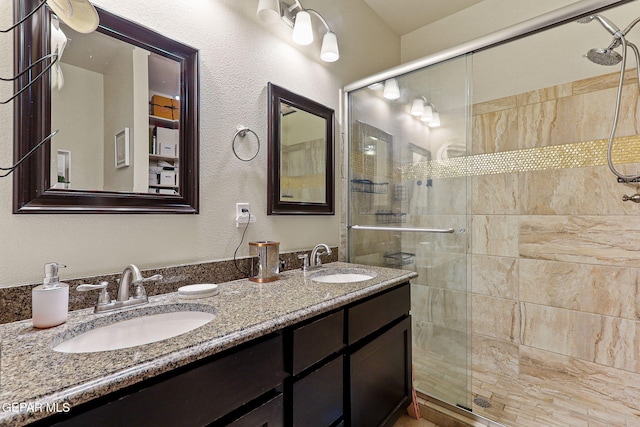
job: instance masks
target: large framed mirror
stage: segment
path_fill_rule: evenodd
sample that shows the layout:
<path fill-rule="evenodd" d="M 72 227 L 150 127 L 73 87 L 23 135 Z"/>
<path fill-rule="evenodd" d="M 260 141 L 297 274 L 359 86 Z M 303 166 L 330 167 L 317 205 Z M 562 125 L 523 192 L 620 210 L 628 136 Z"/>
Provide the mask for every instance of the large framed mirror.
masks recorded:
<path fill-rule="evenodd" d="M 31 18 L 30 25 L 21 25 L 15 34 L 14 63 L 16 74 L 52 51 L 52 41 L 62 32 L 66 45 L 61 56 L 50 72 L 35 82 L 14 101 L 14 158 L 18 159 L 55 130 L 60 131 L 14 173 L 13 213 L 197 213 L 199 200 L 199 125 L 198 50 L 99 8 L 100 25 L 94 33 L 81 34 L 64 25 L 47 7 L 43 7 Z M 15 17 L 24 16 L 39 5 L 40 0 L 15 0 Z M 39 73 L 39 66 L 16 81 L 16 91 L 28 85 L 31 78 Z"/>
<path fill-rule="evenodd" d="M 270 82 L 268 88 L 268 204 L 268 215 L 335 215 L 334 150 L 334 110 L 305 97 L 291 92 Z"/>

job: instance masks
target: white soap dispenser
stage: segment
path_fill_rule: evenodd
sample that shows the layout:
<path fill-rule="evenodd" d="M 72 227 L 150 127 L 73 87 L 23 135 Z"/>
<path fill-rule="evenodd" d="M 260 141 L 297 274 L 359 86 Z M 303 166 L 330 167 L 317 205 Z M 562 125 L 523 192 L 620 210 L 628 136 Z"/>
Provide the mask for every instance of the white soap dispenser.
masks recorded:
<path fill-rule="evenodd" d="M 66 266 L 54 262 L 45 264 L 44 268 L 45 274 L 43 285 L 35 287 L 32 291 L 32 318 L 33 326 L 37 328 L 47 328 L 59 325 L 65 322 L 67 318 L 68 312 L 69 289 L 68 285 L 59 281 L 58 272 L 58 268 Z"/>

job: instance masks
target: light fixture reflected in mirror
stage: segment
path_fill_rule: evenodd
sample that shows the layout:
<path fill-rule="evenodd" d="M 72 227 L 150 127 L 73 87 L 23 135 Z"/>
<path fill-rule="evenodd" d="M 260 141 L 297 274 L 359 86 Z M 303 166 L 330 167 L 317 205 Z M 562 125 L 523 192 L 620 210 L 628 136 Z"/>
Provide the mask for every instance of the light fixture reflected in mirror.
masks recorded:
<path fill-rule="evenodd" d="M 433 114 L 433 118 L 428 122 L 428 126 L 431 128 L 439 127 L 440 125 L 440 116 L 438 112 L 434 110 Z"/>
<path fill-rule="evenodd" d="M 417 119 L 418 119 L 430 128 L 435 128 L 440 126 L 440 116 L 431 102 L 429 102 L 425 96 L 418 95 L 417 97 L 413 98 L 409 107 L 409 113 Z M 379 91 L 382 89 L 382 96 L 388 100 L 395 100 L 400 98 L 400 90 L 398 80 L 395 78 L 391 78 L 384 81 L 385 83 L 377 82 L 367 86 L 370 90 Z M 365 154 L 370 154 L 366 152 L 367 148 L 364 148 Z M 411 99 L 411 94 L 407 97 Z"/>
<path fill-rule="evenodd" d="M 410 112 L 411 115 L 418 117 L 422 116 L 424 112 L 425 107 L 423 99 L 419 98 L 413 100 Z"/>
<path fill-rule="evenodd" d="M 326 31 L 323 37 L 320 57 L 323 62 L 336 62 L 339 58 L 339 52 L 336 34 L 330 28 L 327 22 L 317 11 L 310 9 L 304 9 L 299 0 L 295 0 L 292 5 L 276 0 L 260 0 L 258 6 L 257 15 L 261 21 L 269 23 L 275 22 L 279 16 L 288 25 L 293 29 L 292 40 L 299 45 L 308 45 L 312 43 L 314 39 L 313 29 L 311 19 L 311 14 L 315 15 L 322 23 Z"/>
<path fill-rule="evenodd" d="M 421 122 L 430 122 L 433 118 L 434 117 L 433 108 L 431 104 L 426 104 L 424 107 L 423 112 L 420 117 Z"/>
<path fill-rule="evenodd" d="M 385 81 L 383 93 L 384 98 L 391 100 L 394 100 L 400 98 L 400 93 L 398 83 L 396 79 L 389 79 Z"/>

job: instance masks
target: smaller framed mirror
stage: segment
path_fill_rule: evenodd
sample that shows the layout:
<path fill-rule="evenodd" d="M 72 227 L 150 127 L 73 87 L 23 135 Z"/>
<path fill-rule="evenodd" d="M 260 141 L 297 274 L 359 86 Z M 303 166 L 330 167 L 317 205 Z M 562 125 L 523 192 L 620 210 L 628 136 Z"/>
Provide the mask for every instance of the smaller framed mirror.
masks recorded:
<path fill-rule="evenodd" d="M 334 110 L 269 82 L 268 92 L 268 215 L 335 215 L 334 150 Z"/>

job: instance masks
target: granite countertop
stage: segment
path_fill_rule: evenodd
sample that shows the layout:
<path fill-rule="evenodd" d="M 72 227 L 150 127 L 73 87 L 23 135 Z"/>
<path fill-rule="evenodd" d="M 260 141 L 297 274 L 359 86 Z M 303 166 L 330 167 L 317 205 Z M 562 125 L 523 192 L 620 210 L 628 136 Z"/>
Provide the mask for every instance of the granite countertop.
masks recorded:
<path fill-rule="evenodd" d="M 21 426 L 52 414 L 55 410 L 67 412 L 80 404 L 208 356 L 322 313 L 326 312 L 416 277 L 415 273 L 409 271 L 336 262 L 324 265 L 323 269 L 344 268 L 366 269 L 377 273 L 375 278 L 360 282 L 331 284 L 311 282 L 308 275 L 299 270 L 283 272 L 280 280 L 268 283 L 256 283 L 245 279 L 219 284 L 219 295 L 200 299 L 182 299 L 175 293 L 150 297 L 150 303 L 129 309 L 99 314 L 94 314 L 92 309 L 73 311 L 65 324 L 45 330 L 34 329 L 30 319 L 1 326 L 0 383 L 0 426 Z M 52 351 L 52 344 L 86 327 L 86 323 L 128 318 L 136 310 L 144 310 L 148 313 L 172 311 L 191 308 L 212 309 L 216 317 L 204 326 L 174 338 L 134 347 L 103 352 L 71 354 Z"/>

